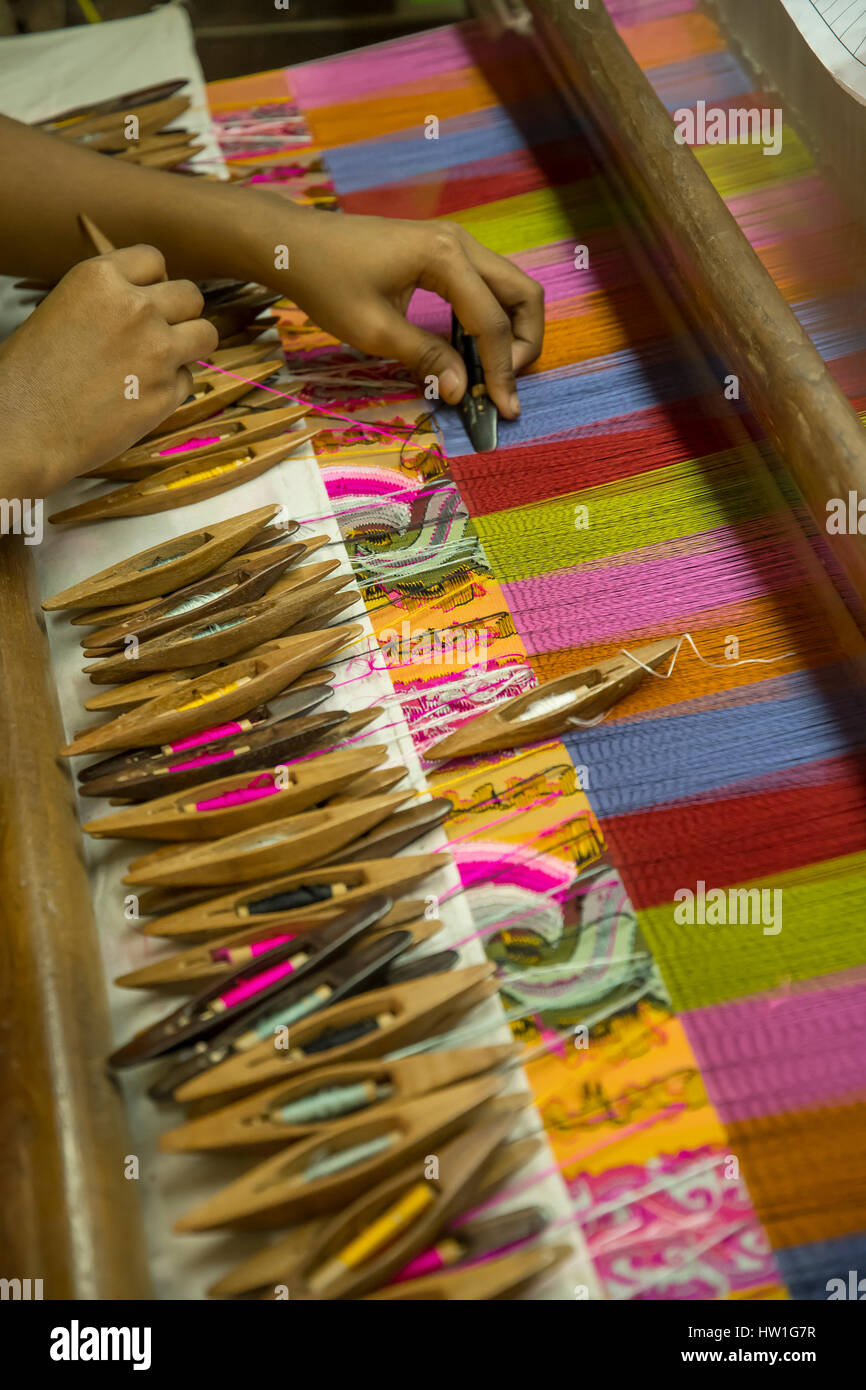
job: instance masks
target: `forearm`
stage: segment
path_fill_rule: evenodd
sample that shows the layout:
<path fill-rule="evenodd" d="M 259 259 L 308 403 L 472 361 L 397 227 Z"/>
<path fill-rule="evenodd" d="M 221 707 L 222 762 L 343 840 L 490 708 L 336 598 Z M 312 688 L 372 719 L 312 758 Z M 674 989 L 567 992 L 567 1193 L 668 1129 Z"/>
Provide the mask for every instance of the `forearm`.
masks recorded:
<path fill-rule="evenodd" d="M 296 205 L 277 193 L 142 168 L 68 144 L 62 139 L 0 117 L 0 167 L 3 171 L 5 203 L 0 235 L 0 272 L 61 281 L 72 266 L 93 255 L 76 219 L 84 211 L 117 247 L 152 246 L 162 252 L 170 281 L 230 278 L 263 283 L 296 302 L 322 330 L 368 354 L 400 360 L 427 384 L 434 377 L 442 397 L 455 404 L 466 390 L 466 371 L 460 355 L 443 339 L 405 320 L 413 292 L 420 287 L 448 300 L 465 330 L 476 338 L 489 393 L 501 414 L 513 419 L 521 412 L 513 375 L 538 357 L 543 335 L 543 295 L 539 286 L 520 270 L 473 239 L 460 226 L 443 222 L 329 214 Z"/>
<path fill-rule="evenodd" d="M 85 211 L 117 246 L 147 242 L 164 252 L 170 277 L 267 279 L 268 261 L 265 250 L 270 222 L 274 223 L 273 241 L 285 240 L 293 223 L 302 227 L 310 211 L 251 189 L 144 168 L 95 153 L 5 117 L 0 117 L 0 162 L 4 183 L 4 213 L 0 227 L 0 272 L 56 281 L 76 262 L 94 253 L 77 223 L 77 213 Z"/>

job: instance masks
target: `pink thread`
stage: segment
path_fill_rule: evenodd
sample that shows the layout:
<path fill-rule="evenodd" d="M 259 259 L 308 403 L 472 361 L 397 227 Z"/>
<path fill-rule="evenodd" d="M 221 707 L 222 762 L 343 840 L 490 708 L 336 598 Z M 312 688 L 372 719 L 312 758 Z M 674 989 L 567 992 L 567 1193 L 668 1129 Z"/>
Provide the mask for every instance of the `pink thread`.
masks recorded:
<path fill-rule="evenodd" d="M 561 1038 L 555 1030 L 540 1026 L 538 1031 L 541 1038 L 545 1045 L 545 1051 L 551 1055 L 557 1056 L 565 1063 L 567 1056 L 566 1052 L 565 1039 Z"/>
<path fill-rule="evenodd" d="M 383 732 L 391 728 L 404 727 L 404 720 L 398 720 L 390 724 L 382 726 L 375 730 L 367 730 L 362 733 L 333 746 L 323 749 L 317 750 L 286 762 L 282 765 L 289 767 L 333 752 L 342 750 L 367 737 L 374 733 L 377 737 Z"/>
<path fill-rule="evenodd" d="M 245 804 L 274 794 L 283 789 L 276 785 L 272 774 L 263 774 L 253 780 L 244 787 L 228 791 L 216 797 L 195 803 L 195 811 L 217 810 Z"/>
<path fill-rule="evenodd" d="M 530 811 L 562 797 L 562 793 L 558 790 L 524 807 L 520 807 L 495 820 L 487 822 L 462 836 L 446 841 L 442 848 L 447 849 L 494 827 L 519 817 Z M 551 830 L 558 828 L 554 826 Z"/>
<path fill-rule="evenodd" d="M 423 1252 L 412 1259 L 388 1282 L 392 1284 L 405 1282 L 437 1272 L 445 1267 L 445 1262 L 438 1249 L 434 1247 Z"/>
<path fill-rule="evenodd" d="M 271 937 L 250 945 L 248 949 L 254 958 L 294 939 L 294 934 L 286 934 Z M 220 947 L 211 949 L 211 960 L 232 962 L 232 951 L 241 948 Z"/>
<path fill-rule="evenodd" d="M 405 442 L 404 437 L 371 425 L 367 423 L 314 404 L 308 400 L 246 378 L 238 374 L 199 360 L 196 364 L 211 370 L 215 370 L 259 389 L 309 407 L 313 411 L 362 428 L 370 432 L 391 439 L 397 440 L 401 445 Z"/>
<path fill-rule="evenodd" d="M 289 960 L 274 966 L 249 980 L 242 982 L 219 997 L 221 1002 L 226 1008 L 230 1008 L 252 997 L 279 980 L 294 972 L 294 964 Z"/>
<path fill-rule="evenodd" d="M 178 742 L 167 746 L 167 752 L 176 753 L 236 734 L 243 732 L 242 725 L 235 721 L 191 736 Z"/>
<path fill-rule="evenodd" d="M 477 883 L 488 881 L 490 877 L 489 871 L 485 872 L 475 878 L 461 883 L 460 887 L 453 889 L 443 897 L 439 899 L 440 904 L 448 901 L 455 895 L 472 887 Z M 535 840 L 548 836 L 558 829 L 573 822 L 578 817 L 572 816 L 560 822 L 544 829 L 532 840 L 527 843 L 531 844 Z M 516 857 L 524 846 L 520 845 L 510 854 L 501 856 L 503 861 Z M 551 801 L 559 798 L 562 794 L 557 791 L 544 800 Z M 523 813 L 521 809 L 514 814 L 519 815 Z M 480 827 L 481 831 L 487 827 Z"/>
<path fill-rule="evenodd" d="M 157 451 L 160 456 L 165 456 L 190 451 L 208 446 L 220 442 L 223 436 L 217 435 L 208 437 L 196 437 L 178 445 Z"/>
<path fill-rule="evenodd" d="M 405 493 L 412 493 L 416 498 L 433 497 L 441 493 L 458 490 L 450 485 L 428 489 L 426 492 L 423 487 L 413 487 L 397 490 L 381 495 L 371 502 L 360 502 L 350 507 L 339 510 L 335 509 L 330 514 L 314 517 L 304 518 L 304 524 L 317 524 L 348 517 L 357 512 L 365 510 L 381 511 L 383 497 L 398 497 Z M 392 563 L 397 567 L 405 562 L 398 556 Z M 467 515 L 464 511 L 455 513 L 454 517 Z M 329 471 L 326 462 L 322 468 L 322 472 Z M 387 561 L 387 557 L 378 557 L 380 562 Z"/>
<path fill-rule="evenodd" d="M 518 1196 L 537 1183 L 557 1174 L 570 1165 L 617 1144 L 645 1129 L 671 1118 L 680 1112 L 681 1106 L 672 1106 L 646 1119 L 627 1126 L 612 1137 L 567 1156 L 561 1161 L 509 1189 L 501 1190 L 489 1199 L 461 1215 L 455 1227 L 461 1226 L 493 1207 L 510 1198 Z M 574 1216 L 565 1219 L 574 1220 Z"/>
<path fill-rule="evenodd" d="M 232 750 L 226 750 L 225 752 L 201 756 L 179 764 L 170 765 L 168 771 L 173 772 L 190 770 L 231 759 L 236 755 Z"/>

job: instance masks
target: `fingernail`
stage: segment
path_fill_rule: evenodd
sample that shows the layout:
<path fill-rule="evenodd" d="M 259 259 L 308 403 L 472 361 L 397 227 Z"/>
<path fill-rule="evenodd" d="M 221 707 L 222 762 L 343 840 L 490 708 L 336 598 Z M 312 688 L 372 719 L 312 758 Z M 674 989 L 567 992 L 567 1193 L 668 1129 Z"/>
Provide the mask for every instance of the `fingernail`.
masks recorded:
<path fill-rule="evenodd" d="M 455 368 L 449 367 L 440 375 L 439 382 L 440 395 L 450 403 L 456 403 L 462 393 L 460 377 Z"/>
<path fill-rule="evenodd" d="M 508 405 L 513 418 L 515 418 L 519 416 L 521 412 L 521 407 L 518 395 L 515 391 L 509 397 Z"/>

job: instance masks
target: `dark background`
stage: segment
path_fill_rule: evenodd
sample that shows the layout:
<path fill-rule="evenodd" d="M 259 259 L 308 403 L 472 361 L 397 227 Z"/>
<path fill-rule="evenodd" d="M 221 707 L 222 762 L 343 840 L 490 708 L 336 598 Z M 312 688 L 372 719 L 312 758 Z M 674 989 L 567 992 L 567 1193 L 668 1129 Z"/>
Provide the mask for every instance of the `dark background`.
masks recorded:
<path fill-rule="evenodd" d="M 211 80 L 288 65 L 381 41 L 466 17 L 466 0 L 290 0 L 289 10 L 275 9 L 274 0 L 184 0 L 196 33 L 196 42 L 206 79 Z M 87 22 L 79 0 L 0 0 L 0 35 L 60 28 Z M 144 14 L 155 8 L 154 0 L 91 0 L 102 21 Z"/>

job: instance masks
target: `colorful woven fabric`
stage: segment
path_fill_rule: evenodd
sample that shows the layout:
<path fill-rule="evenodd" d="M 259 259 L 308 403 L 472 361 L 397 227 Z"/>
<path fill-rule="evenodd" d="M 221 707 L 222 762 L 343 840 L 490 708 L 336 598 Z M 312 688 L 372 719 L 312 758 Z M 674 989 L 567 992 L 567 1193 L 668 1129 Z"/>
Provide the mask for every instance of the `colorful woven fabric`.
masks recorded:
<path fill-rule="evenodd" d="M 458 808 L 448 830 L 478 928 L 508 972 L 504 996 L 528 1045 L 549 1044 L 528 1072 L 606 1295 L 624 1298 L 826 1297 L 826 1280 L 847 1275 L 866 1245 L 866 1084 L 859 914 L 866 878 L 866 731 L 856 662 L 865 655 L 859 614 L 783 466 L 759 439 L 742 403 L 725 399 L 726 365 L 706 362 L 650 292 L 590 151 L 525 41 L 465 25 L 290 70 L 211 87 L 213 111 L 228 133 L 236 117 L 300 108 L 310 123 L 305 156 L 321 155 L 343 210 L 456 220 L 542 281 L 548 294 L 545 352 L 521 386 L 522 420 L 503 426 L 495 455 L 471 454 L 455 414 L 436 412 L 445 450 L 414 448 L 425 434 L 420 403 L 395 372 L 357 361 L 286 308 L 284 344 L 297 371 L 368 373 L 366 384 L 332 389 L 327 399 L 406 429 L 407 448 L 363 436 L 320 457 L 398 691 L 421 752 L 445 720 L 643 639 L 688 634 L 669 679 L 651 679 L 604 724 L 525 753 L 457 765 L 429 778 Z M 752 146 L 707 146 L 696 151 L 708 174 L 856 407 L 866 407 L 866 240 L 787 125 L 778 159 Z M 779 104 L 756 93 L 713 22 L 685 0 L 617 0 L 608 8 L 669 111 L 704 102 L 748 107 Z M 458 634 L 447 663 L 419 659 L 410 639 L 433 629 Z M 291 168 L 292 142 L 266 152 L 229 148 L 235 162 Z M 412 314 L 428 327 L 447 329 L 446 307 L 419 293 Z M 579 1022 L 590 1029 L 586 1049 L 561 1040 Z"/>

